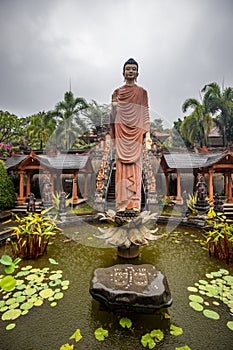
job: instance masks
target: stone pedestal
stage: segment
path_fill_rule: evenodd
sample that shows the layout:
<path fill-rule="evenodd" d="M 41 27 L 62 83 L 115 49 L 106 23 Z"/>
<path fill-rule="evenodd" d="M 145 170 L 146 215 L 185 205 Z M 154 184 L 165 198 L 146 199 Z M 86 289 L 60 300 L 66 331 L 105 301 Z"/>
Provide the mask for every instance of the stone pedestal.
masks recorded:
<path fill-rule="evenodd" d="M 137 258 L 139 255 L 139 246 L 134 244 L 130 244 L 132 245 L 128 248 L 127 248 L 124 246 L 119 246 L 118 249 L 117 253 L 119 257 L 120 257 L 128 259 Z"/>
<path fill-rule="evenodd" d="M 209 202 L 208 204 L 207 200 L 203 199 L 198 199 L 195 205 L 194 204 L 195 209 L 197 209 L 199 214 L 204 214 L 208 212 L 210 207 Z"/>
<path fill-rule="evenodd" d="M 94 275 L 91 281 L 90 288 L 90 293 L 92 297 L 111 310 L 132 311 L 142 313 L 152 313 L 161 308 L 165 308 L 171 306 L 172 300 L 166 277 L 152 265 L 148 264 L 139 265 L 125 264 L 121 264 L 106 268 L 99 268 L 94 271 Z"/>

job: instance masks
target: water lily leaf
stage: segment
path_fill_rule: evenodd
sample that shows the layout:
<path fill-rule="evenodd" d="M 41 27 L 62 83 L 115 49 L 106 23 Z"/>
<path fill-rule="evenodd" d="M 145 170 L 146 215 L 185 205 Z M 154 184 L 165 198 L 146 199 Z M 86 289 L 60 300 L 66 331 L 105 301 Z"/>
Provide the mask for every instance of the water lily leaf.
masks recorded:
<path fill-rule="evenodd" d="M 189 346 L 185 345 L 185 346 L 177 348 L 176 346 L 175 350 L 191 350 L 191 348 Z"/>
<path fill-rule="evenodd" d="M 198 289 L 195 287 L 190 286 L 186 288 L 188 289 L 187 290 L 191 292 L 198 292 Z"/>
<path fill-rule="evenodd" d="M 73 350 L 74 349 L 74 345 L 73 344 L 71 345 L 67 343 L 68 344 L 63 344 L 60 348 L 60 350 Z"/>
<path fill-rule="evenodd" d="M 148 345 L 149 349 L 153 349 L 156 345 L 156 343 L 149 333 L 146 334 L 141 337 L 141 345 L 142 343 L 143 347 L 147 347 Z"/>
<path fill-rule="evenodd" d="M 56 280 L 62 278 L 62 274 L 58 273 L 52 275 L 48 278 L 51 280 Z"/>
<path fill-rule="evenodd" d="M 204 300 L 201 296 L 197 295 L 189 295 L 189 299 L 194 302 L 201 303 L 205 302 L 204 301 Z"/>
<path fill-rule="evenodd" d="M 58 263 L 55 259 L 51 258 L 49 258 L 49 262 L 52 264 L 57 265 Z"/>
<path fill-rule="evenodd" d="M 12 274 L 15 270 L 15 265 L 13 264 L 9 266 L 5 266 L 4 270 L 6 274 Z"/>
<path fill-rule="evenodd" d="M 94 333 L 95 334 L 95 338 L 100 341 L 104 341 L 107 336 L 108 338 L 108 330 L 106 330 L 101 327 L 99 328 L 97 328 Z"/>
<path fill-rule="evenodd" d="M 214 276 L 213 277 L 212 273 L 207 273 L 205 276 L 210 279 L 212 279 Z"/>
<path fill-rule="evenodd" d="M 227 281 L 228 284 L 233 285 L 233 276 L 223 276 L 223 278 L 226 282 Z"/>
<path fill-rule="evenodd" d="M 213 305 L 219 306 L 220 305 L 219 302 L 215 301 L 213 301 Z"/>
<path fill-rule="evenodd" d="M 125 317 L 124 317 L 120 319 L 119 323 L 123 328 L 127 327 L 125 328 L 131 328 L 132 324 L 132 322 L 129 318 Z"/>
<path fill-rule="evenodd" d="M 26 310 L 23 310 L 21 314 L 21 315 L 25 315 L 30 311 Z"/>
<path fill-rule="evenodd" d="M 12 258 L 10 256 L 6 255 L 2 255 L 1 260 L 0 258 L 0 263 L 1 263 L 6 266 L 10 266 L 12 263 Z"/>
<path fill-rule="evenodd" d="M 43 304 L 43 300 L 42 299 L 38 299 L 33 303 L 35 307 L 36 306 L 41 306 Z"/>
<path fill-rule="evenodd" d="M 231 330 L 233 331 L 233 321 L 228 321 L 227 323 L 227 327 Z"/>
<path fill-rule="evenodd" d="M 69 280 L 65 280 L 61 282 L 61 286 L 69 286 L 70 283 Z"/>
<path fill-rule="evenodd" d="M 176 326 L 172 324 L 170 326 L 170 334 L 175 335 L 173 336 L 178 336 L 182 334 L 183 334 L 183 332 L 182 328 Z"/>
<path fill-rule="evenodd" d="M 11 323 L 6 326 L 6 330 L 11 330 L 15 328 L 16 324 L 15 323 Z"/>
<path fill-rule="evenodd" d="M 75 339 L 76 342 L 80 341 L 82 338 L 81 332 L 80 329 L 77 329 L 69 339 Z"/>
<path fill-rule="evenodd" d="M 46 288 L 48 289 L 45 289 L 39 292 L 39 295 L 44 299 L 48 298 L 54 295 L 54 291 L 50 288 Z"/>
<path fill-rule="evenodd" d="M 5 305 L 5 301 L 4 300 L 0 300 L 0 308 L 1 308 Z"/>
<path fill-rule="evenodd" d="M 63 298 L 64 294 L 61 292 L 54 294 L 54 299 L 58 300 Z"/>
<path fill-rule="evenodd" d="M 14 298 L 11 298 L 7 299 L 5 303 L 6 305 L 10 305 L 16 302 L 16 298 L 12 297 Z"/>
<path fill-rule="evenodd" d="M 21 270 L 26 270 L 24 271 L 32 269 L 32 266 L 31 265 L 27 265 L 27 266 L 21 268 Z"/>
<path fill-rule="evenodd" d="M 192 302 L 189 303 L 190 307 L 191 307 L 196 311 L 203 311 L 203 306 L 197 302 L 192 301 Z"/>
<path fill-rule="evenodd" d="M 20 309 L 24 310 L 28 310 L 32 308 L 33 307 L 33 303 L 29 301 L 28 301 L 24 303 L 20 306 Z"/>
<path fill-rule="evenodd" d="M 212 310 L 206 309 L 203 311 L 203 314 L 208 318 L 218 320 L 220 317 L 218 313 Z"/>
<path fill-rule="evenodd" d="M 51 308 L 52 307 L 55 307 L 57 304 L 58 303 L 54 301 L 50 303 Z"/>
<path fill-rule="evenodd" d="M 204 285 L 209 283 L 205 280 L 201 280 L 203 279 L 199 280 L 200 285 L 201 284 L 205 284 Z"/>
<path fill-rule="evenodd" d="M 4 306 L 0 308 L 0 312 L 2 312 L 2 313 L 6 311 L 7 309 L 8 311 L 8 306 Z"/>
<path fill-rule="evenodd" d="M 62 290 L 66 290 L 70 287 L 67 286 L 62 286 Z"/>
<path fill-rule="evenodd" d="M 5 320 L 13 320 L 17 318 L 21 315 L 21 310 L 19 309 L 13 309 L 9 310 L 4 313 L 3 313 L 2 318 L 3 322 Z"/>
<path fill-rule="evenodd" d="M 155 338 L 153 339 L 157 342 L 160 342 L 164 337 L 164 333 L 159 329 L 156 329 L 152 331 L 151 332 L 150 334 L 152 338 Z"/>
<path fill-rule="evenodd" d="M 25 295 L 20 295 L 16 297 L 16 302 L 21 303 L 25 301 L 26 297 Z"/>
<path fill-rule="evenodd" d="M 14 290 L 14 289 L 16 285 L 16 281 L 14 277 L 10 276 L 5 276 L 4 278 L 0 280 L 0 286 L 3 290 L 7 291 L 11 291 Z"/>

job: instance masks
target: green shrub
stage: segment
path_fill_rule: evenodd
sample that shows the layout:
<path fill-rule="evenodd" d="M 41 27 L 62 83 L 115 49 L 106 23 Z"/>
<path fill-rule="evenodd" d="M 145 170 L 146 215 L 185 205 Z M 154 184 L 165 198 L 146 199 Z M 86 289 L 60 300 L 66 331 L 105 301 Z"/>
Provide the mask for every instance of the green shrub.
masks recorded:
<path fill-rule="evenodd" d="M 13 183 L 7 173 L 4 162 L 1 159 L 0 162 L 0 210 L 3 209 L 10 209 L 14 207 L 15 203 L 15 192 Z"/>

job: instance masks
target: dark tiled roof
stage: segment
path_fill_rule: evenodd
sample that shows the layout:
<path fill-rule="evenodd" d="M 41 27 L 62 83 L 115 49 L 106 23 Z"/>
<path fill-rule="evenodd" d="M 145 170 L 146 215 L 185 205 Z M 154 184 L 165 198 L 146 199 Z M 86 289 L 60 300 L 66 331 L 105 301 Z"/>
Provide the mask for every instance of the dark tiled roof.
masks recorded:
<path fill-rule="evenodd" d="M 199 154 L 193 153 L 178 153 L 164 154 L 164 157 L 167 164 L 169 168 L 181 169 L 198 168 L 209 166 L 219 161 L 226 153 L 227 152 L 223 152 L 221 153 L 213 153 L 215 154 L 203 153 Z"/>
<path fill-rule="evenodd" d="M 52 156 L 42 155 L 34 157 L 40 162 L 40 164 L 45 166 L 49 168 L 59 169 L 60 170 L 64 169 L 69 170 L 74 170 L 83 169 L 86 165 L 88 158 L 88 156 L 77 155 L 69 154 L 59 154 L 61 155 Z M 30 156 L 26 155 L 22 155 L 24 156 L 13 156 L 7 159 L 5 163 L 6 169 L 9 169 L 14 167 L 18 165 L 24 160 Z"/>
<path fill-rule="evenodd" d="M 7 159 L 5 162 L 6 169 L 8 169 L 16 166 L 29 156 L 25 155 L 21 155 L 23 156 L 13 156 Z"/>
<path fill-rule="evenodd" d="M 69 170 L 76 169 L 83 169 L 85 166 L 87 162 L 88 158 L 88 156 L 75 155 L 67 154 L 59 154 L 61 155 L 52 156 L 42 155 L 37 158 L 40 162 L 40 163 L 50 168 L 59 169 L 71 169 Z"/>

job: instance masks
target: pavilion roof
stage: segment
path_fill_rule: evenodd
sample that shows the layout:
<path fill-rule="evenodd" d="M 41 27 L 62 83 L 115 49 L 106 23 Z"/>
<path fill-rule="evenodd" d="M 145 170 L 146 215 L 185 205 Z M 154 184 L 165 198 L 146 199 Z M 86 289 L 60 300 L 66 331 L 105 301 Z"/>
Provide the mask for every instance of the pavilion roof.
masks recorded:
<path fill-rule="evenodd" d="M 163 154 L 164 159 L 168 167 L 172 169 L 186 169 L 201 168 L 211 166 L 211 165 L 216 163 L 220 160 L 226 155 L 227 151 L 223 151 L 225 152 L 217 153 L 184 153 L 175 153 Z"/>
<path fill-rule="evenodd" d="M 32 157 L 31 153 L 30 155 L 26 155 L 18 156 L 15 155 L 7 159 L 5 163 L 6 169 L 10 169 L 18 167 L 18 166 L 28 158 L 28 159 L 33 158 L 40 162 L 40 165 L 42 165 L 49 168 L 52 168 L 60 170 L 64 169 L 65 170 L 74 170 L 83 169 L 86 165 L 88 160 L 88 156 L 87 155 L 65 154 L 59 154 L 51 156 L 47 155 L 35 155 L 34 153 L 33 157 Z"/>

